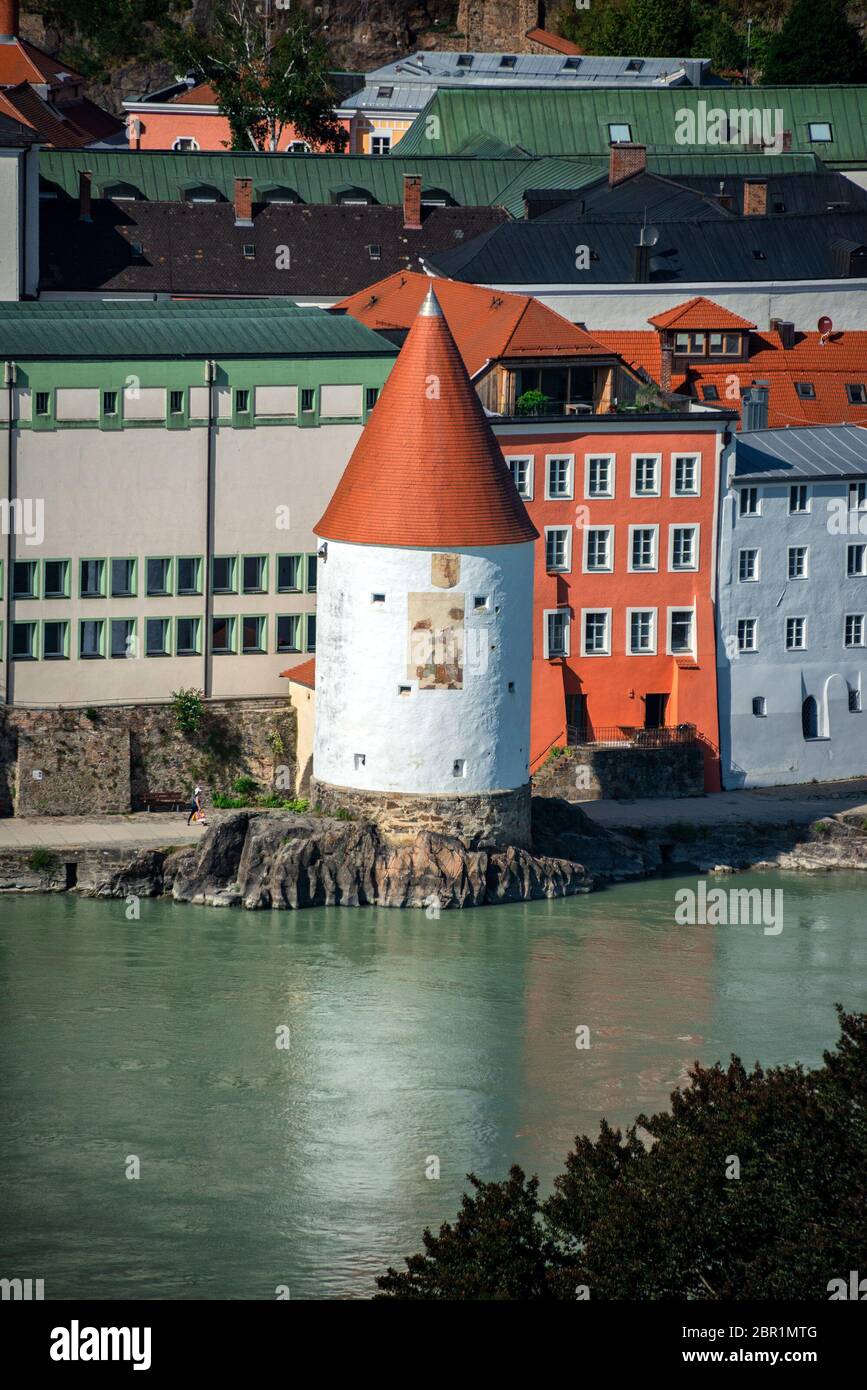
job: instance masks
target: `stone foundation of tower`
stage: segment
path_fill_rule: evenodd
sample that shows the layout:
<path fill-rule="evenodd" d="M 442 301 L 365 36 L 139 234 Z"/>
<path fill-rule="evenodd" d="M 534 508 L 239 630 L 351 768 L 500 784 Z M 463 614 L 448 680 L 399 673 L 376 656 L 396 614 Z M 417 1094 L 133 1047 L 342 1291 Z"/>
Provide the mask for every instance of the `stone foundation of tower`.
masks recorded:
<path fill-rule="evenodd" d="M 310 789 L 310 803 L 329 811 L 345 810 L 355 819 L 373 821 L 385 833 L 396 837 L 414 835 L 425 830 L 457 836 L 470 848 L 503 848 L 510 845 L 529 849 L 531 841 L 531 791 L 529 782 L 516 790 L 468 793 L 462 795 L 440 794 L 413 794 L 363 790 L 320 782 L 313 778 Z"/>

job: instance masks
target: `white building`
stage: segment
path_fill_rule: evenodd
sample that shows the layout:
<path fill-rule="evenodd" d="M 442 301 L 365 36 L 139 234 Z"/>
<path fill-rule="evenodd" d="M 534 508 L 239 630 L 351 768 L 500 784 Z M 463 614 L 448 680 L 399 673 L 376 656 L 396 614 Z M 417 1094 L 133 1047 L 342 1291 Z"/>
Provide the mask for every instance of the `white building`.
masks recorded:
<path fill-rule="evenodd" d="M 427 298 L 327 510 L 315 529 L 320 544 L 313 799 L 359 811 L 396 831 L 432 827 L 477 843 L 529 843 L 529 756 L 534 528 L 526 513 L 432 290 Z"/>
<path fill-rule="evenodd" d="M 867 773 L 867 714 L 864 709 L 867 674 L 867 428 L 842 425 L 750 430 L 737 437 L 734 466 L 721 501 L 717 654 L 722 779 L 724 787 L 761 786 L 840 779 Z"/>

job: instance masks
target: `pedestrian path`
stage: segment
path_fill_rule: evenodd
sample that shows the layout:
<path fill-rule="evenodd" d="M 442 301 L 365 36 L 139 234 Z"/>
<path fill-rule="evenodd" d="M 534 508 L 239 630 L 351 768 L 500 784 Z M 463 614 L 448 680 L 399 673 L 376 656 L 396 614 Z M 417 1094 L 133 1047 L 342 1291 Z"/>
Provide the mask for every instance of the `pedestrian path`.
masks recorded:
<path fill-rule="evenodd" d="M 59 817 L 0 818 L 0 852 L 44 847 L 50 849 L 127 846 L 143 848 L 195 843 L 204 833 L 204 827 L 187 825 L 187 811 L 180 813 L 146 813 L 84 817 L 65 816 Z"/>

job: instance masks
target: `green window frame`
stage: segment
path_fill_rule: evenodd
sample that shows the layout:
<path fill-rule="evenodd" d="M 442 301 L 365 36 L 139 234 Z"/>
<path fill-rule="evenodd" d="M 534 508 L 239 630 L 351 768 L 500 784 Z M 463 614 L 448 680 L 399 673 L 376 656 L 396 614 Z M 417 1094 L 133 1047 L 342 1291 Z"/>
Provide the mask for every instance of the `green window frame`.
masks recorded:
<path fill-rule="evenodd" d="M 303 553 L 280 553 L 276 555 L 276 593 L 300 593 L 304 591 L 305 562 Z"/>
<path fill-rule="evenodd" d="M 123 556 L 114 556 L 109 558 L 109 591 L 112 599 L 132 598 L 137 596 L 137 557 Z M 123 587 L 115 588 L 115 565 L 122 565 L 127 566 L 128 583 Z"/>
<path fill-rule="evenodd" d="M 38 560 L 15 559 L 12 564 L 12 575 L 11 598 L 16 601 L 26 601 L 40 598 L 40 585 L 39 564 Z M 21 585 L 19 571 L 25 571 L 28 578 L 26 585 Z"/>
<path fill-rule="evenodd" d="M 175 653 L 176 657 L 195 656 L 201 655 L 201 617 L 195 616 L 180 615 L 175 617 Z M 191 638 L 185 633 L 182 639 L 182 624 L 190 624 Z"/>
<path fill-rule="evenodd" d="M 43 660 L 69 660 L 69 619 L 43 619 L 42 624 L 42 638 L 41 651 Z M 54 649 L 49 651 L 49 630 L 53 638 L 59 637 L 59 642 L 55 640 L 53 644 Z"/>
<path fill-rule="evenodd" d="M 100 599 L 105 598 L 106 572 L 106 557 L 81 557 L 79 561 L 79 598 L 84 599 Z M 98 565 L 98 589 L 85 591 L 84 580 L 84 565 Z"/>
<path fill-rule="evenodd" d="M 214 655 L 236 655 L 236 633 L 237 627 L 235 615 L 212 615 L 212 637 L 211 650 Z M 219 646 L 217 640 L 220 629 L 219 625 L 225 625 L 225 643 Z"/>
<path fill-rule="evenodd" d="M 78 657 L 82 660 L 88 660 L 105 659 L 105 634 L 106 624 L 104 618 L 96 619 L 79 619 L 78 628 Z M 96 637 L 95 650 L 85 652 L 84 647 L 85 632 L 90 629 L 94 629 L 92 635 Z"/>
<path fill-rule="evenodd" d="M 317 589 L 318 567 L 318 556 L 316 552 L 311 552 L 306 554 L 305 565 L 305 591 L 308 593 L 316 593 Z"/>
<path fill-rule="evenodd" d="M 173 571 L 173 556 L 145 556 L 145 597 L 170 597 L 172 593 Z M 164 579 L 159 585 L 152 585 L 151 578 L 151 565 L 158 565 L 164 566 L 162 572 Z"/>
<path fill-rule="evenodd" d="M 49 389 L 33 389 L 31 396 L 31 427 L 35 429 L 55 429 L 55 393 L 54 388 Z"/>
<path fill-rule="evenodd" d="M 230 594 L 237 594 L 238 574 L 238 555 L 213 555 L 212 560 L 211 587 L 211 593 Z M 229 564 L 229 582 L 225 585 L 217 585 L 215 580 L 216 568 L 218 564 Z"/>
<path fill-rule="evenodd" d="M 137 623 L 136 618 L 112 618 L 109 622 L 109 657 L 114 660 L 134 658 L 138 656 Z M 121 641 L 116 643 L 116 636 L 120 636 Z M 130 651 L 130 641 L 133 645 Z"/>
<path fill-rule="evenodd" d="M 175 592 L 177 596 L 200 596 L 202 592 L 202 556 L 181 556 L 175 558 Z M 192 588 L 181 584 L 181 566 L 190 562 L 194 567 L 194 578 Z"/>
<path fill-rule="evenodd" d="M 315 653 L 316 649 L 316 613 L 307 613 L 305 627 L 305 650 L 309 653 Z"/>
<path fill-rule="evenodd" d="M 11 655 L 13 661 L 33 661 L 38 660 L 39 625 L 37 621 L 16 621 L 12 622 L 11 645 Z"/>
<path fill-rule="evenodd" d="M 42 561 L 42 599 L 70 599 L 71 563 L 70 559 L 51 558 Z M 49 575 L 49 566 L 62 566 L 63 568 L 60 573 L 61 583 L 57 585 Z"/>
<path fill-rule="evenodd" d="M 172 627 L 171 618 L 167 616 L 147 616 L 144 621 L 145 629 L 144 656 L 150 658 L 163 658 L 172 656 Z"/>
<path fill-rule="evenodd" d="M 381 393 L 381 386 L 366 386 L 364 389 L 364 418 L 366 422 L 375 406 Z"/>
<path fill-rule="evenodd" d="M 303 651 L 302 630 L 304 615 L 300 613 L 275 615 L 275 649 L 278 654 L 290 654 L 299 653 Z"/>
<path fill-rule="evenodd" d="M 268 650 L 267 635 L 267 618 L 263 615 L 242 615 L 241 622 L 241 649 L 243 655 L 266 654 Z M 248 625 L 255 624 L 255 628 L 249 631 L 249 636 L 253 639 L 248 641 Z"/>
<path fill-rule="evenodd" d="M 268 556 L 264 554 L 246 554 L 241 556 L 241 580 L 243 593 L 268 593 Z M 259 583 L 248 583 L 248 576 L 247 571 L 248 563 L 257 565 Z"/>
<path fill-rule="evenodd" d="M 112 387 L 100 390 L 100 429 L 118 429 L 122 427 L 123 420 L 122 409 L 123 394 L 121 390 Z"/>
<path fill-rule="evenodd" d="M 187 428 L 189 421 L 189 392 L 187 387 L 169 387 L 166 391 L 166 422 L 169 428 Z"/>

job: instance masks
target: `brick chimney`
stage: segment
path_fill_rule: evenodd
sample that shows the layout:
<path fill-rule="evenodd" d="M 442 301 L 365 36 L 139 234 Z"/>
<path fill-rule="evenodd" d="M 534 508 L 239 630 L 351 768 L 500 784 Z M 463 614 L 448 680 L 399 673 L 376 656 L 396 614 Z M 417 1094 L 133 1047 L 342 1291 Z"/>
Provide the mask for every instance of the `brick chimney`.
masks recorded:
<path fill-rule="evenodd" d="M 609 187 L 614 187 L 621 182 L 635 174 L 646 171 L 646 145 L 634 143 L 617 143 L 610 146 L 609 177 Z"/>
<path fill-rule="evenodd" d="M 403 184 L 403 196 L 404 230 L 421 230 L 421 191 L 422 181 L 419 175 L 404 175 Z"/>
<path fill-rule="evenodd" d="M 91 222 L 92 179 L 92 171 L 85 170 L 79 172 L 79 219 L 84 222 Z"/>
<path fill-rule="evenodd" d="M 19 36 L 19 0 L 0 0 L 0 42 L 13 40 Z"/>
<path fill-rule="evenodd" d="M 237 177 L 234 182 L 234 192 L 235 226 L 249 227 L 253 225 L 252 209 L 253 205 L 253 182 L 251 177 Z"/>
<path fill-rule="evenodd" d="M 663 332 L 661 339 L 661 345 L 660 388 L 665 392 L 671 391 L 672 379 L 673 349 L 671 335 Z"/>
<path fill-rule="evenodd" d="M 743 216 L 765 216 L 767 211 L 767 184 L 766 179 L 745 179 L 743 187 Z"/>

